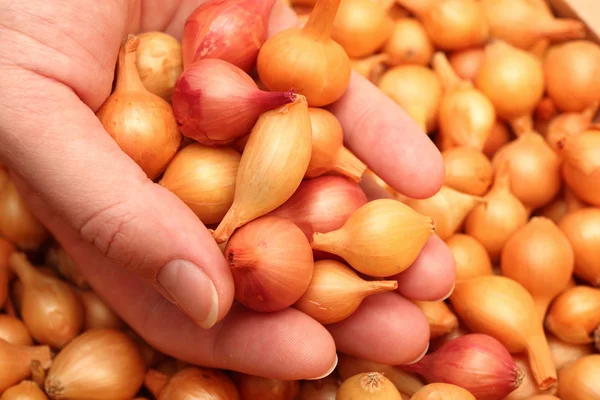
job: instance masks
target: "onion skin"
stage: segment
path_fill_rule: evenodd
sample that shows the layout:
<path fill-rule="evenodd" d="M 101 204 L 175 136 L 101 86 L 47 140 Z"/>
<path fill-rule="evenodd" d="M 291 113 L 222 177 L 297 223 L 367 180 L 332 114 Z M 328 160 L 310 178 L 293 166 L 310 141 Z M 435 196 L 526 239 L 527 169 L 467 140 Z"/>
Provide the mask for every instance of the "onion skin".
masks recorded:
<path fill-rule="evenodd" d="M 332 260 L 321 260 L 314 263 L 314 272 L 308 288 L 294 305 L 294 307 L 324 325 L 339 322 L 347 318 L 356 311 L 364 299 L 368 296 L 397 289 L 397 281 L 366 281 L 359 276 L 350 268 L 340 262 Z"/>
<path fill-rule="evenodd" d="M 600 286 L 600 210 L 597 208 L 584 208 L 569 213 L 562 218 L 559 223 L 559 227 L 565 234 L 569 240 L 573 248 L 575 256 L 575 263 L 574 274 L 596 286 Z"/>
<path fill-rule="evenodd" d="M 261 312 L 273 312 L 287 308 L 297 301 L 304 293 L 310 284 L 314 267 L 312 249 L 304 233 L 290 221 L 283 218 L 271 216 L 266 216 L 255 220 L 236 231 L 227 244 L 224 254 L 232 273 L 235 285 L 235 297 L 240 303 L 253 310 Z M 293 265 L 294 273 L 290 273 L 289 266 Z"/>
<path fill-rule="evenodd" d="M 204 59 L 219 59 L 230 63 L 249 73 L 254 68 L 260 47 L 266 40 L 268 28 L 268 20 L 274 0 L 257 1 L 251 0 L 236 0 L 232 1 L 210 0 L 201 5 L 189 16 L 184 25 L 182 45 L 183 57 L 183 64 L 186 69 L 196 61 Z"/>
<path fill-rule="evenodd" d="M 468 390 L 479 400 L 502 400 L 511 392 L 519 387 L 523 378 L 523 373 L 515 363 L 510 354 L 500 342 L 490 336 L 481 334 L 468 334 L 443 344 L 436 352 L 427 355 L 417 363 L 402 367 L 406 370 L 417 373 L 432 383 L 437 382 L 453 384 Z"/>
<path fill-rule="evenodd" d="M 481 276 L 457 283 L 454 292 L 450 298 L 452 304 L 459 318 L 474 332 L 487 334 L 498 340 L 512 353 L 527 352 L 537 385 L 542 391 L 551 387 L 556 383 L 556 372 L 540 319 L 537 315 L 535 303 L 530 294 L 518 283 L 508 278 L 499 276 Z"/>
<path fill-rule="evenodd" d="M 46 229 L 35 217 L 29 210 L 17 190 L 13 182 L 9 179 L 7 170 L 0 168 L 0 235 L 5 239 L 11 242 L 24 251 L 35 250 L 48 238 L 48 233 Z"/>
<path fill-rule="evenodd" d="M 240 397 L 241 400 L 252 400 L 256 399 L 267 400 L 282 400 L 295 399 L 299 392 L 299 381 L 288 381 L 264 378 L 250 375 L 242 374 L 239 379 L 238 386 Z"/>
<path fill-rule="evenodd" d="M 10 269 L 8 263 L 9 256 L 15 251 L 15 247 L 11 243 L 4 239 L 0 237 L 0 309 L 2 309 L 8 297 L 9 285 L 9 273 Z"/>
<path fill-rule="evenodd" d="M 578 198 L 594 206 L 600 206 L 600 130 L 588 130 L 576 136 L 565 137 L 558 142 L 557 146 L 559 150 L 559 154 L 563 156 L 563 161 L 562 175 L 567 185 Z"/>
<path fill-rule="evenodd" d="M 185 147 L 177 153 L 167 168 L 159 184 L 173 193 L 187 205 L 205 225 L 217 224 L 222 220 L 233 202 L 236 179 L 241 156 L 235 150 L 225 147 L 210 147 L 195 143 Z"/>
<path fill-rule="evenodd" d="M 484 57 L 475 81 L 476 86 L 490 99 L 496 110 L 497 115 L 503 119 L 509 121 L 532 114 L 537 104 L 541 100 L 544 90 L 544 76 L 542 67 L 538 59 L 531 54 L 500 41 L 496 41 L 486 46 L 484 52 Z"/>
<path fill-rule="evenodd" d="M 344 48 L 349 57 L 356 58 L 370 55 L 383 46 L 390 37 L 393 29 L 393 21 L 389 16 L 386 9 L 375 1 L 367 0 L 343 0 L 340 4 L 331 33 L 331 37 Z"/>
<path fill-rule="evenodd" d="M 509 191 L 508 172 L 506 165 L 502 165 L 496 174 L 495 182 L 491 190 L 485 197 L 486 203 L 476 206 L 466 218 L 464 228 L 465 233 L 469 234 L 479 241 L 487 250 L 493 262 L 500 258 L 502 249 L 512 234 L 527 223 L 528 213 L 523 204 Z"/>
<path fill-rule="evenodd" d="M 95 293 L 90 290 L 79 291 L 78 295 L 82 302 L 84 309 L 84 316 L 85 314 L 83 329 L 86 331 L 92 329 L 113 329 L 118 330 L 122 328 L 124 324 L 120 317 Z"/>
<path fill-rule="evenodd" d="M 287 201 L 294 193 L 302 181 L 310 161 L 312 144 L 311 126 L 306 99 L 299 94 L 296 100 L 292 103 L 262 114 L 253 129 L 241 158 L 236 180 L 233 204 L 213 234 L 217 243 L 224 243 L 237 228 L 272 211 Z M 286 131 L 286 141 L 278 140 L 282 131 Z"/>
<path fill-rule="evenodd" d="M 585 286 L 577 286 L 571 288 L 560 294 L 552 304 L 546 318 L 545 325 L 548 330 L 559 339 L 567 343 L 574 344 L 586 344 L 594 342 L 594 333 L 600 334 L 600 289 L 597 289 Z"/>
<path fill-rule="evenodd" d="M 412 301 L 425 315 L 429 323 L 430 329 L 430 339 L 434 339 L 445 335 L 457 328 L 459 323 L 457 318 L 443 301 L 434 302 L 422 301 Z"/>
<path fill-rule="evenodd" d="M 475 47 L 458 51 L 449 54 L 448 59 L 453 69 L 460 78 L 465 80 L 474 81 L 479 71 L 479 69 L 483 60 L 484 54 L 483 48 L 479 47 Z"/>
<path fill-rule="evenodd" d="M 382 374 L 377 372 L 368 372 L 359 374 L 349 378 L 343 382 L 338 391 L 336 398 L 338 400 L 352 400 L 356 399 L 375 400 L 403 400 L 400 393 L 389 379 Z"/>
<path fill-rule="evenodd" d="M 417 19 L 411 18 L 401 18 L 394 22 L 392 33 L 389 39 L 381 51 L 388 57 L 386 63 L 392 66 L 396 66 L 406 64 L 412 64 L 425 66 L 429 65 L 434 52 L 434 47 L 423 26 Z"/>
<path fill-rule="evenodd" d="M 452 400 L 476 400 L 475 396 L 465 389 L 458 386 L 446 383 L 433 383 L 425 386 L 410 399 L 413 400 L 431 400 L 435 399 Z"/>
<path fill-rule="evenodd" d="M 547 86 L 547 92 L 559 109 L 569 112 L 578 112 L 582 111 L 594 103 L 600 100 L 600 83 L 598 77 L 600 73 L 600 46 L 590 41 L 580 40 L 560 44 L 550 49 L 544 61 L 544 69 Z"/>
<path fill-rule="evenodd" d="M 561 161 L 541 135 L 534 133 L 526 133 L 502 148 L 495 154 L 492 164 L 497 170 L 505 161 L 509 164 L 510 178 L 510 187 L 512 192 L 527 208 L 539 208 L 549 203 L 561 190 L 561 178 L 560 173 Z M 530 185 L 535 180 L 536 185 Z"/>
<path fill-rule="evenodd" d="M 369 372 L 380 372 L 393 383 L 401 394 L 410 397 L 425 385 L 415 376 L 397 367 L 388 365 L 380 364 L 364 359 L 362 359 L 340 353 L 338 356 L 338 365 L 337 369 L 341 379 L 344 381 L 357 374 Z"/>
<path fill-rule="evenodd" d="M 493 178 L 493 172 L 492 165 L 487 157 L 478 150 L 466 147 L 456 147 L 443 152 L 442 155 L 445 167 L 445 177 L 444 184 L 454 189 L 464 193 L 476 196 L 481 196 L 485 194 L 491 185 Z"/>
<path fill-rule="evenodd" d="M 52 356 L 50 346 L 23 346 L 10 344 L 3 340 L 0 340 L 0 393 L 21 381 L 31 375 L 31 362 L 37 360 L 43 368 L 48 368 L 52 361 Z"/>
<path fill-rule="evenodd" d="M 121 47 L 117 67 L 117 75 L 115 89 L 98 110 L 96 115 L 106 130 L 125 153 L 137 163 L 150 179 L 156 179 L 165 168 L 177 151 L 182 139 L 175 117 L 169 103 L 162 98 L 150 92 L 145 88 L 135 65 L 136 53 L 140 40 L 135 35 L 129 35 Z"/>
<path fill-rule="evenodd" d="M 417 65 L 402 65 L 390 69 L 384 73 L 378 83 L 378 87 L 404 109 L 425 133 L 436 129 L 440 102 L 442 97 L 442 86 L 436 74 L 430 69 L 426 67 Z"/>
<path fill-rule="evenodd" d="M 168 375 L 159 371 L 154 369 L 149 369 L 144 378 L 144 387 L 156 398 L 158 398 L 165 387 L 169 382 L 171 376 L 175 375 L 179 371 L 173 371 L 173 373 Z"/>
<path fill-rule="evenodd" d="M 589 344 L 579 345 L 567 343 L 549 334 L 547 337 L 549 345 L 555 365 L 558 371 L 567 365 L 587 355 L 594 353 L 593 346 Z"/>
<path fill-rule="evenodd" d="M 500 121 L 496 121 L 484 146 L 482 151 L 488 158 L 492 159 L 496 152 L 499 150 L 507 143 L 511 140 L 511 134 L 508 129 L 505 123 Z"/>
<path fill-rule="evenodd" d="M 473 237 L 465 234 L 455 234 L 446 240 L 446 243 L 453 255 L 456 267 L 456 281 L 462 281 L 476 276 L 493 275 L 492 266 L 490 258 L 484 246 Z"/>
<path fill-rule="evenodd" d="M 173 109 L 183 135 L 205 145 L 225 145 L 249 133 L 261 114 L 295 100 L 295 93 L 288 88 L 286 92 L 268 92 L 259 90 L 256 84 L 248 74 L 234 65 L 218 59 L 204 59 L 196 62 L 185 71 L 177 81 L 172 97 Z"/>
<path fill-rule="evenodd" d="M 559 374 L 560 383 L 558 389 L 557 396 L 562 400 L 588 400 L 595 399 L 600 397 L 600 381 L 597 376 L 600 376 L 600 354 L 597 354 L 584 357 L 562 368 Z"/>
<path fill-rule="evenodd" d="M 375 277 L 385 277 L 392 276 L 405 270 L 414 262 L 427 241 L 435 232 L 435 221 L 431 218 L 420 214 L 401 202 L 390 199 L 379 199 L 370 202 L 356 210 L 340 229 L 327 233 L 315 233 L 312 238 L 312 248 L 337 255 L 345 259 L 353 268 L 362 273 Z"/>
<path fill-rule="evenodd" d="M 3 340 L 11 344 L 23 346 L 29 346 L 33 345 L 33 340 L 25 324 L 17 318 L 9 315 L 0 314 L 0 340 Z"/>
<path fill-rule="evenodd" d="M 377 84 L 386 67 L 384 63 L 388 61 L 388 55 L 384 53 L 381 53 L 363 58 L 357 59 L 351 59 L 351 65 L 353 70 L 366 78 L 372 82 Z"/>
<path fill-rule="evenodd" d="M 478 1 L 470 0 L 429 0 L 425 1 L 419 0 L 397 0 L 397 3 L 406 8 L 418 17 L 422 22 L 436 48 L 443 50 L 460 50 L 482 44 L 489 38 L 489 29 L 482 6 Z"/>
<path fill-rule="evenodd" d="M 552 300 L 568 287 L 574 267 L 574 252 L 566 236 L 551 220 L 543 217 L 534 217 L 527 224 L 512 235 L 503 248 L 501 259 L 501 267 L 503 275 L 514 280 L 522 285 L 534 298 L 540 320 L 544 320 L 548 308 Z"/>
<path fill-rule="evenodd" d="M 174 374 L 156 399 L 161 400 L 179 400 L 200 399 L 223 400 L 236 400 L 240 399 L 238 391 L 232 381 L 221 371 L 205 369 L 193 367 L 194 368 L 187 368 Z"/>
<path fill-rule="evenodd" d="M 0 400 L 46 400 L 47 398 L 43 391 L 39 387 L 37 384 L 31 381 L 22 381 L 22 382 L 8 389 L 0 396 Z"/>
<path fill-rule="evenodd" d="M 287 90 L 292 87 L 305 96 L 310 107 L 321 107 L 332 103 L 337 100 L 345 93 L 349 83 L 351 74 L 351 66 L 349 58 L 342 46 L 330 38 L 332 29 L 341 0 L 318 0 L 307 22 L 303 28 L 292 28 L 278 33 L 268 39 L 260 49 L 257 62 L 257 69 L 260 79 L 270 91 Z M 330 73 L 336 71 L 335 75 Z"/>
<path fill-rule="evenodd" d="M 56 356 L 48 372 L 45 384 L 45 391 L 51 399 L 117 399 L 126 399 L 133 398 L 141 386 L 144 378 L 145 368 L 143 360 L 135 343 L 125 334 L 118 331 L 106 329 L 86 331 L 73 340 Z M 97 379 L 100 375 L 104 379 Z"/>
<path fill-rule="evenodd" d="M 600 102 L 596 102 L 581 112 L 569 112 L 560 114 L 551 120 L 547 127 L 547 130 L 545 136 L 547 141 L 555 152 L 558 148 L 558 142 L 566 136 L 576 136 L 585 131 L 589 128 L 598 110 Z"/>
<path fill-rule="evenodd" d="M 139 35 L 140 43 L 137 49 L 136 60 L 136 65 L 142 82 L 147 90 L 156 95 L 157 95 L 170 102 L 173 89 L 176 81 L 182 73 L 183 67 L 181 45 L 177 39 L 163 32 L 146 32 Z"/>
<path fill-rule="evenodd" d="M 337 391 L 339 387 L 338 380 L 335 376 L 331 375 L 330 376 L 317 380 L 312 380 L 302 381 L 300 385 L 300 391 L 298 396 L 298 400 L 335 400 Z"/>
<path fill-rule="evenodd" d="M 529 49 L 538 41 L 544 39 L 554 39 L 559 40 L 580 38 L 585 37 L 585 26 L 581 21 L 570 19 L 555 19 L 545 10 L 539 8 L 529 0 L 483 0 L 483 5 L 490 28 L 490 32 L 492 37 L 508 42 L 520 48 Z"/>
<path fill-rule="evenodd" d="M 13 253 L 10 257 L 9 262 L 11 267 L 23 284 L 23 295 L 21 309 L 21 316 L 32 336 L 37 342 L 50 345 L 54 348 L 62 348 L 70 341 L 78 335 L 83 325 L 84 313 L 82 303 L 70 286 L 59 279 L 44 274 L 36 270 L 26 259 L 23 253 Z"/>
<path fill-rule="evenodd" d="M 303 181 L 289 200 L 268 215 L 286 218 L 291 221 L 303 231 L 308 239 L 316 232 L 329 232 L 339 229 L 357 209 L 367 203 L 367 199 L 364 193 L 358 185 L 343 177 L 333 176 L 324 176 Z"/>

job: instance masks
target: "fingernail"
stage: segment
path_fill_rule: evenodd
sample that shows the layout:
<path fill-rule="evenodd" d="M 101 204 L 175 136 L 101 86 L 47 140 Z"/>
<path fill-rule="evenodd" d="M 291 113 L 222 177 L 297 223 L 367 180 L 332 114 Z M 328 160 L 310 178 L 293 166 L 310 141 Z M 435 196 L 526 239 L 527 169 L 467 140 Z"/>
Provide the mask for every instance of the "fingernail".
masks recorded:
<path fill-rule="evenodd" d="M 334 371 L 337 366 L 338 362 L 338 358 L 337 353 L 333 364 L 330 369 L 326 373 L 321 376 L 309 379 L 306 380 L 316 380 L 324 378 L 328 376 Z"/>
<path fill-rule="evenodd" d="M 416 363 L 422 359 L 427 353 L 428 352 L 430 343 L 428 341 L 426 347 L 426 348 L 420 356 L 414 360 L 410 362 L 406 363 L 406 365 L 408 365 Z"/>
<path fill-rule="evenodd" d="M 454 283 L 452 287 L 448 293 L 445 296 L 438 300 L 436 301 L 444 301 L 446 300 L 453 294 L 455 287 L 456 284 Z"/>
<path fill-rule="evenodd" d="M 182 310 L 196 322 L 201 327 L 207 329 L 215 325 L 218 315 L 218 297 L 216 289 L 209 277 L 204 273 L 200 267 L 188 261 L 182 260 L 175 260 L 166 264 L 158 270 L 157 278 L 158 282 L 162 287 Z"/>

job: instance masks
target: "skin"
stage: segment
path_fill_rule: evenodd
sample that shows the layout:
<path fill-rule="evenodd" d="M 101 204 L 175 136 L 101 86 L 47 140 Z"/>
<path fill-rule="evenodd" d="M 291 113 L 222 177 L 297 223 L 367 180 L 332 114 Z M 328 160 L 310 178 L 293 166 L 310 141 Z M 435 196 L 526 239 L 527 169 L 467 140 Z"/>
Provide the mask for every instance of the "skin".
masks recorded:
<path fill-rule="evenodd" d="M 433 236 L 414 265 L 396 278 L 400 281 L 398 292 L 369 297 L 351 318 L 325 328 L 294 308 L 263 315 L 233 305 L 233 280 L 221 252 L 206 229 L 177 197 L 147 179 L 140 168 L 118 148 L 93 114 L 110 93 L 118 49 L 125 34 L 160 29 L 180 39 L 184 21 L 201 0 L 88 0 L 84 8 L 73 0 L 0 1 L 0 135 L 0 161 L 13 170 L 13 178 L 30 206 L 77 262 L 93 288 L 151 345 L 163 352 L 192 363 L 283 379 L 314 378 L 330 372 L 336 361 L 336 347 L 343 352 L 390 364 L 402 364 L 421 358 L 429 338 L 427 320 L 408 299 L 435 300 L 445 297 L 453 288 L 455 271 L 451 254 L 440 239 Z M 345 143 L 380 176 L 401 193 L 422 199 L 432 195 L 441 187 L 444 176 L 442 160 L 436 148 L 399 107 L 356 73 L 345 96 L 330 108 L 339 118 L 345 130 Z M 164 296 L 156 277 L 162 265 L 173 259 L 189 260 L 202 268 L 216 287 L 218 298 L 218 321 L 211 329 L 203 329 Z M 271 16 L 270 34 L 294 24 L 292 11 L 277 2 Z M 199 307 L 210 300 L 208 291 L 196 291 Z"/>

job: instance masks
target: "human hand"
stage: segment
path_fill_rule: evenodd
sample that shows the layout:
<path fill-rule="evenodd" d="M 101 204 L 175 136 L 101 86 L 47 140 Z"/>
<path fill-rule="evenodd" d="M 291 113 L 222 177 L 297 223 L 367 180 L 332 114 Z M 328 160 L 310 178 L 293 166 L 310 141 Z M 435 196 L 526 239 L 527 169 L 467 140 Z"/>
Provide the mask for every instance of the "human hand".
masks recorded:
<path fill-rule="evenodd" d="M 367 298 L 355 314 L 345 321 L 324 327 L 294 308 L 271 314 L 255 313 L 233 304 L 233 281 L 222 253 L 204 226 L 176 196 L 148 180 L 139 167 L 123 153 L 93 115 L 110 93 L 117 53 L 123 38 L 130 32 L 163 30 L 180 39 L 184 21 L 201 0 L 149 0 L 113 1 L 89 0 L 83 9 L 70 0 L 15 2 L 0 0 L 0 92 L 0 160 L 16 174 L 17 183 L 34 212 L 73 257 L 94 289 L 153 347 L 191 363 L 283 379 L 315 378 L 329 372 L 336 363 L 336 350 L 387 364 L 399 364 L 414 361 L 425 352 L 429 337 L 427 320 L 409 300 L 439 300 L 451 292 L 455 276 L 452 257 L 440 238 L 432 237 L 413 266 L 398 276 L 398 293 L 386 293 Z M 435 147 L 402 110 L 367 81 L 355 74 L 346 95 L 330 108 L 343 123 L 346 143 L 370 168 L 400 192 L 412 197 L 427 197 L 434 194 L 443 182 L 443 164 Z M 273 32 L 294 23 L 292 13 L 278 2 L 271 15 Z M 178 303 L 177 307 L 160 294 L 167 294 Z"/>

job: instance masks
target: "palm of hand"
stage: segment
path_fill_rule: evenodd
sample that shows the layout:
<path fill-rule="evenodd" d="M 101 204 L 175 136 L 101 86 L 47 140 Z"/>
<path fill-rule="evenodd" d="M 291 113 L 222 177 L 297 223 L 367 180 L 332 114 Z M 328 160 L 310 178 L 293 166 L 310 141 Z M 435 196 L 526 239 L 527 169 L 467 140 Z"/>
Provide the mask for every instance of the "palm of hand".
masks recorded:
<path fill-rule="evenodd" d="M 186 18 L 200 0 L 88 1 L 84 8 L 70 0 L 13 2 L 5 0 L 0 1 L 0 39 L 4 48 L 0 58 L 0 90 L 5 94 L 0 101 L 0 160 L 27 182 L 19 184 L 32 208 L 78 262 L 92 286 L 152 345 L 164 352 L 193 363 L 288 379 L 316 377 L 332 369 L 336 350 L 390 364 L 407 363 L 421 356 L 427 344 L 429 326 L 420 311 L 407 299 L 436 300 L 450 292 L 454 275 L 451 257 L 439 238 L 432 238 L 414 265 L 399 277 L 399 292 L 371 296 L 351 318 L 325 328 L 294 308 L 271 314 L 259 314 L 234 306 L 229 312 L 233 295 L 232 278 L 220 252 L 207 231 L 175 196 L 147 180 L 139 168 L 118 149 L 93 114 L 110 93 L 116 57 L 122 38 L 129 32 L 163 30 L 179 38 Z M 348 93 L 330 109 L 338 115 L 346 131 L 346 142 L 376 172 L 405 194 L 420 197 L 432 195 L 441 183 L 443 170 L 436 150 L 397 107 L 364 80 L 354 76 Z M 201 267 L 216 287 L 218 323 L 209 331 L 201 328 L 156 291 L 165 292 L 155 281 L 159 266 L 172 259 L 186 259 Z M 189 313 L 205 312 L 210 294 L 199 282 L 179 277 L 176 282 L 182 293 L 198 293 L 197 310 L 183 309 Z M 290 24 L 280 4 L 274 9 L 272 26 Z"/>

